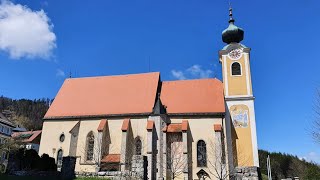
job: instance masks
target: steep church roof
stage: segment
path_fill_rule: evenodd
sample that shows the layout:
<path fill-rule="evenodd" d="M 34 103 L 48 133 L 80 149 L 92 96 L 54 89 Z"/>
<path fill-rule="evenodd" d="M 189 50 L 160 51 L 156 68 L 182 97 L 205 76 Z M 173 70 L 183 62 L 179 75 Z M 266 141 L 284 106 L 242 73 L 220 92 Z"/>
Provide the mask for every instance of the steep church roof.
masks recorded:
<path fill-rule="evenodd" d="M 224 97 L 223 90 L 223 86 L 222 82 L 217 79 L 198 79 L 194 80 L 167 81 L 162 83 L 161 98 L 163 103 L 167 108 L 167 114 L 182 114 L 213 113 L 224 113 L 225 111 Z"/>
<path fill-rule="evenodd" d="M 45 116 L 44 119 L 51 119 L 84 117 L 111 116 L 125 115 L 129 116 L 138 115 L 147 115 L 154 114 L 156 109 L 158 113 L 163 112 L 170 114 L 225 113 L 224 104 L 223 86 L 220 80 L 214 79 L 184 80 L 185 81 L 167 81 L 160 83 L 160 73 L 156 73 L 134 74 L 130 75 L 110 76 L 83 78 L 70 78 L 65 81 Z M 162 104 L 168 109 L 160 111 Z M 160 100 L 158 94 L 160 92 Z"/>
<path fill-rule="evenodd" d="M 72 78 L 66 79 L 49 109 L 44 118 L 47 119 L 63 117 L 94 116 L 114 115 L 125 114 L 136 114 L 151 113 L 154 106 L 160 75 L 157 71 L 156 73 L 134 74 L 130 75 L 108 76 L 81 78 Z"/>

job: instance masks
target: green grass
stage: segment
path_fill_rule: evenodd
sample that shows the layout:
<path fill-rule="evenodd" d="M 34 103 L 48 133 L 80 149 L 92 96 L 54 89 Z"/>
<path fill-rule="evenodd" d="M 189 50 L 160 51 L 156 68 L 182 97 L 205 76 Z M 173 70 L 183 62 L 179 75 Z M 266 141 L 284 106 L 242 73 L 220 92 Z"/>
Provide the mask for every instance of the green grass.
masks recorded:
<path fill-rule="evenodd" d="M 268 180 L 268 176 L 264 174 L 262 174 L 262 180 Z"/>

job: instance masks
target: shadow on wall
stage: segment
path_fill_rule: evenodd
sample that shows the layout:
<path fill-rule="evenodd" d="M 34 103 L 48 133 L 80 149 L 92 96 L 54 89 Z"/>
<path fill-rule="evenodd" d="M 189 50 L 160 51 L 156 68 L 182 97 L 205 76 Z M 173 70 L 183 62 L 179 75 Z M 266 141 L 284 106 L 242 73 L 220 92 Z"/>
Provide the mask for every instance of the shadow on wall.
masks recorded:
<path fill-rule="evenodd" d="M 239 165 L 238 160 L 237 154 L 238 156 L 237 147 L 237 141 L 238 137 L 236 131 L 235 132 L 235 127 L 233 125 L 231 120 L 231 131 L 232 137 L 235 137 L 233 138 L 232 139 L 233 158 L 233 162 L 235 167 L 237 167 Z"/>

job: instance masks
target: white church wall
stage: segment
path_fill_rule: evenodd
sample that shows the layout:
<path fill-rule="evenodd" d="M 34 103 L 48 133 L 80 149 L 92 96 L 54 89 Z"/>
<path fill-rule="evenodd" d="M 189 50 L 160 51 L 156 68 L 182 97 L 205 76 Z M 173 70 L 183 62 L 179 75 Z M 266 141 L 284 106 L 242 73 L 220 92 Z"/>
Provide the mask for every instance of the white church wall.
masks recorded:
<path fill-rule="evenodd" d="M 134 138 L 136 138 L 138 136 L 140 137 L 142 144 L 142 155 L 147 155 L 147 129 L 146 131 L 147 121 L 149 119 L 145 118 L 140 118 L 136 119 L 131 119 L 131 125 L 133 133 Z"/>
<path fill-rule="evenodd" d="M 123 118 L 120 119 L 108 119 L 108 125 L 110 138 L 111 142 L 110 140 L 111 145 L 110 143 L 109 148 L 109 153 L 107 154 L 120 154 L 121 150 L 121 142 L 122 132 L 121 130 L 123 122 Z"/>
<path fill-rule="evenodd" d="M 96 119 L 98 120 L 81 120 L 81 124 L 80 125 L 78 141 L 77 146 L 77 156 L 80 156 L 81 162 L 85 163 L 86 142 L 86 139 L 88 134 L 92 131 L 94 135 L 95 139 L 97 139 L 98 135 L 97 127 L 99 126 L 100 120 Z M 95 149 L 97 144 L 95 140 Z"/>
<path fill-rule="evenodd" d="M 44 120 L 40 144 L 39 153 L 40 156 L 45 153 L 52 157 L 56 158 L 58 150 L 61 149 L 63 150 L 63 156 L 68 156 L 69 154 L 70 143 L 71 135 L 69 132 L 77 123 L 79 121 L 75 120 L 56 121 L 50 120 L 46 120 L 45 122 Z M 63 142 L 60 142 L 60 136 L 62 133 L 66 136 Z"/>
<path fill-rule="evenodd" d="M 185 118 L 180 118 L 182 119 L 176 118 L 169 118 L 171 119 L 171 123 L 181 123 L 183 119 L 184 120 L 188 120 L 191 134 L 192 148 L 192 163 L 193 161 L 192 168 L 192 173 L 193 179 L 198 179 L 197 175 L 196 173 L 202 169 L 206 171 L 209 175 L 210 173 L 208 172 L 214 172 L 214 168 L 210 166 L 210 165 L 209 161 L 213 162 L 215 159 L 214 153 L 212 152 L 214 147 L 215 141 L 215 137 L 214 124 L 218 124 L 222 125 L 222 118 L 191 118 L 193 119 Z M 206 144 L 207 150 L 207 167 L 198 167 L 197 164 L 197 142 L 200 140 L 204 140 Z"/>

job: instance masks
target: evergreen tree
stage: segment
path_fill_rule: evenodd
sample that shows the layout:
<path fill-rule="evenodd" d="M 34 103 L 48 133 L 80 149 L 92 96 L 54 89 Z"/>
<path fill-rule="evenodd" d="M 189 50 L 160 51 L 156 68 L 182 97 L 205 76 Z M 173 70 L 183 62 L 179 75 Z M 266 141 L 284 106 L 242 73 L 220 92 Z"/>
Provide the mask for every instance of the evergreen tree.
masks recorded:
<path fill-rule="evenodd" d="M 26 99 L 21 99 L 17 100 L 1 96 L 0 99 L 0 112 L 2 112 L 12 121 L 17 125 L 22 126 L 30 130 L 33 129 L 33 130 L 37 130 L 42 128 L 42 120 L 45 114 L 48 109 L 51 102 L 51 100 L 47 98 L 30 100 Z"/>

